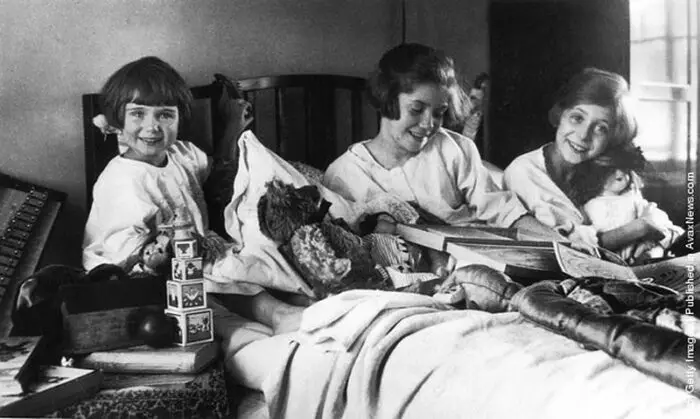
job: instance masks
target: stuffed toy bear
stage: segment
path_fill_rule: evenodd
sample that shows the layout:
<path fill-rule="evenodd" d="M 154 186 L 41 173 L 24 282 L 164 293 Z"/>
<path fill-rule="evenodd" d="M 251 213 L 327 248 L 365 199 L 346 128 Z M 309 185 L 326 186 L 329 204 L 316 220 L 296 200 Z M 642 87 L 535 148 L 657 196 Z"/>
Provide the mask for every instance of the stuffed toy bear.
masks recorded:
<path fill-rule="evenodd" d="M 333 219 L 328 213 L 331 204 L 322 197 L 317 187 L 312 185 L 296 188 L 275 178 L 266 184 L 267 190 L 258 202 L 258 217 L 261 232 L 279 245 L 280 252 L 298 271 L 314 290 L 315 297 L 319 299 L 351 289 L 367 289 L 394 290 L 400 287 L 402 291 L 426 293 L 427 276 L 433 278 L 433 274 L 419 274 L 405 273 L 410 270 L 390 261 L 401 261 L 408 249 L 398 244 L 393 252 L 385 244 L 399 241 L 398 237 L 378 234 L 362 236 L 355 234 L 343 219 Z M 410 275 L 412 280 L 401 283 L 395 279 Z"/>

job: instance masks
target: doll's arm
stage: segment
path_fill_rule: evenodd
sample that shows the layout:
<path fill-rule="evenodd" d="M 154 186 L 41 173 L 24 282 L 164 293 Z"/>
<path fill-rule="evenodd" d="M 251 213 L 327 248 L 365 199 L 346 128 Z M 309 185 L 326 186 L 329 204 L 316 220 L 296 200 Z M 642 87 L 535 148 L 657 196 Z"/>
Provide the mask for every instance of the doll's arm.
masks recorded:
<path fill-rule="evenodd" d="M 655 238 L 653 239 L 665 248 L 669 247 L 683 234 L 684 230 L 680 227 L 673 224 L 666 212 L 658 208 L 657 204 L 646 200 L 640 197 L 637 202 L 637 212 L 641 218 L 645 220 L 653 227 L 663 235 L 659 238 Z"/>

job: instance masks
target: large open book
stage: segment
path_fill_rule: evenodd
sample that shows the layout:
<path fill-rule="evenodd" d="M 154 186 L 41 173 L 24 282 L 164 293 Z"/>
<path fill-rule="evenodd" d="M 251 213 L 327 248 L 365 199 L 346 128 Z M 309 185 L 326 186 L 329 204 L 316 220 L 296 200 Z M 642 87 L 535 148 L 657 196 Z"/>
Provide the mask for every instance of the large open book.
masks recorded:
<path fill-rule="evenodd" d="M 101 371 L 55 366 L 44 366 L 39 369 L 36 381 L 30 384 L 26 392 L 14 395 L 0 396 L 0 417 L 33 417 L 45 415 L 95 394 L 100 388 L 102 381 L 102 375 Z"/>
<path fill-rule="evenodd" d="M 473 264 L 483 264 L 505 273 L 524 283 L 547 279 L 557 279 L 567 277 L 596 276 L 617 279 L 635 279 L 636 275 L 632 269 L 625 265 L 615 263 L 575 250 L 565 243 L 539 240 L 518 240 L 518 233 L 509 237 L 476 227 L 459 227 L 399 224 L 396 232 L 409 242 L 451 254 L 457 260 L 457 267 Z"/>

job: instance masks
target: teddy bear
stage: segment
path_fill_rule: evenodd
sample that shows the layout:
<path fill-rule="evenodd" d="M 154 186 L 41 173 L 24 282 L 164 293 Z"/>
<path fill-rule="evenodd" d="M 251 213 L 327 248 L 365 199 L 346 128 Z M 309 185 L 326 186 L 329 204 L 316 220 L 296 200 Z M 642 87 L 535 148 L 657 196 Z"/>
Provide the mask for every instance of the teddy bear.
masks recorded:
<path fill-rule="evenodd" d="M 329 295 L 352 289 L 400 290 L 409 292 L 430 293 L 426 290 L 434 284 L 429 281 L 436 277 L 431 273 L 413 273 L 404 261 L 408 258 L 408 251 L 398 237 L 385 234 L 357 235 L 343 219 L 333 218 L 329 213 L 331 203 L 323 198 L 317 186 L 307 185 L 298 188 L 274 178 L 266 184 L 266 191 L 258 203 L 258 217 L 260 229 L 263 234 L 278 244 L 280 252 L 311 286 L 316 298 L 321 299 Z"/>

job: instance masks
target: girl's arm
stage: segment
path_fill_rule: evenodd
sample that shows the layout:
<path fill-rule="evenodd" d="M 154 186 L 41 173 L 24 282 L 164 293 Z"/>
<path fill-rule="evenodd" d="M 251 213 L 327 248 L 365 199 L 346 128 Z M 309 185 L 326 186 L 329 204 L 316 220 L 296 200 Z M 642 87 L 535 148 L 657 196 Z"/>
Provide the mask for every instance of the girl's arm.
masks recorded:
<path fill-rule="evenodd" d="M 628 223 L 620 227 L 604 232 L 598 233 L 599 242 L 602 247 L 611 250 L 617 250 L 630 244 L 644 240 L 658 241 L 664 238 L 664 233 L 652 223 L 643 218 L 639 218 Z"/>

